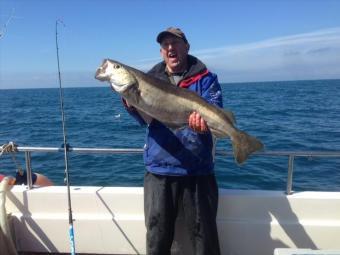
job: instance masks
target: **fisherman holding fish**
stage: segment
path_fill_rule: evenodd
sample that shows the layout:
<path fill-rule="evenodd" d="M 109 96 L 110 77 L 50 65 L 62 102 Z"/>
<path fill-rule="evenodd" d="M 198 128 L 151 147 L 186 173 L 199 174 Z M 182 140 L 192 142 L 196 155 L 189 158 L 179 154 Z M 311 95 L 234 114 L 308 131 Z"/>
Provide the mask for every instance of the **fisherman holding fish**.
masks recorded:
<path fill-rule="evenodd" d="M 141 122 L 149 122 L 147 136 L 147 140 L 144 158 L 147 169 L 144 180 L 144 197 L 145 217 L 147 232 L 147 255 L 169 255 L 174 236 L 175 221 L 180 207 L 182 207 L 185 221 L 190 237 L 194 254 L 209 255 L 220 254 L 216 220 L 218 197 L 218 188 L 214 173 L 214 139 L 204 119 L 195 110 L 190 114 L 188 120 L 188 127 L 180 129 L 171 130 L 162 123 L 155 119 L 150 120 L 143 114 L 144 120 L 132 107 L 128 107 L 129 112 Z M 160 45 L 160 53 L 164 61 L 154 66 L 148 73 L 157 78 L 170 82 L 175 86 L 195 92 L 209 103 L 222 108 L 222 99 L 221 88 L 216 75 L 210 72 L 200 60 L 189 54 L 190 45 L 185 35 L 180 29 L 171 27 L 157 35 L 157 41 Z"/>
<path fill-rule="evenodd" d="M 233 113 L 222 108 L 222 99 L 221 88 L 216 75 L 208 70 L 206 66 L 197 58 L 189 54 L 190 45 L 185 35 L 180 29 L 171 27 L 159 33 L 156 40 L 160 45 L 160 51 L 163 61 L 154 66 L 147 74 L 141 71 L 111 59 L 105 59 L 95 74 L 96 79 L 109 82 L 113 90 L 121 95 L 125 106 L 129 113 L 141 124 L 147 125 L 147 135 L 144 150 L 144 161 L 147 169 L 144 179 L 144 209 L 147 232 L 147 255 L 169 255 L 174 237 L 175 222 L 180 210 L 183 211 L 185 223 L 189 233 L 194 254 L 211 255 L 220 254 L 216 221 L 218 197 L 218 189 L 214 173 L 215 138 L 230 137 L 236 162 L 240 164 L 244 162 L 250 154 L 263 148 L 263 144 L 256 138 L 236 128 Z"/>

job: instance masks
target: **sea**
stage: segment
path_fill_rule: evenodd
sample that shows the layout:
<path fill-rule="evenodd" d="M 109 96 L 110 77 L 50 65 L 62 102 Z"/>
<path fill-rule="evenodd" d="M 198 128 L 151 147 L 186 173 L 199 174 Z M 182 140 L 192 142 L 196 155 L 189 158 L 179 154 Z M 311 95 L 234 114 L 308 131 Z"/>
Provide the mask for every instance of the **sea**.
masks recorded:
<path fill-rule="evenodd" d="M 340 152 L 340 80 L 314 80 L 312 81 L 296 81 L 233 83 L 222 84 L 224 107 L 235 114 L 238 128 L 260 139 L 265 145 L 264 152 L 302 152 L 306 151 L 327 152 Z M 144 148 L 146 127 L 142 127 L 123 109 L 119 96 L 109 88 L 105 87 L 71 88 L 63 88 L 66 133 L 69 146 L 83 148 Z M 12 141 L 19 146 L 48 147 L 61 147 L 63 143 L 62 123 L 58 88 L 37 89 L 0 89 L 0 146 Z M 70 152 L 68 156 L 68 168 L 71 186 L 142 186 L 145 170 L 142 153 L 124 154 L 85 154 Z M 219 187 L 227 189 L 262 190 L 285 190 L 287 181 L 288 156 L 253 155 L 242 165 L 236 164 L 232 156 L 217 154 L 215 161 L 215 171 Z M 313 191 L 340 191 L 340 157 L 296 157 L 294 161 L 293 190 L 298 191 L 308 190 Z M 46 175 L 57 185 L 64 185 L 65 165 L 63 153 L 52 153 L 32 152 L 31 164 L 34 171 Z M 0 173 L 13 176 L 18 168 L 25 168 L 24 154 L 19 152 L 14 154 L 3 154 L 0 158 Z M 232 148 L 229 139 L 220 139 L 217 143 L 217 151 L 231 152 Z"/>

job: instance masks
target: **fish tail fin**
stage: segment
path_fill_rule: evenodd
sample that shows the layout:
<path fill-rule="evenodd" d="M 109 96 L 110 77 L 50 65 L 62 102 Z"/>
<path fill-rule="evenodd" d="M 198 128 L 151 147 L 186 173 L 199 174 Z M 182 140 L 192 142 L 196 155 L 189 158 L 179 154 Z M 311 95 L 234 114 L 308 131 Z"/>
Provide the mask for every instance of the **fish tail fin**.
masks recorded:
<path fill-rule="evenodd" d="M 243 163 L 248 157 L 250 154 L 256 151 L 263 149 L 263 145 L 261 141 L 260 141 L 256 138 L 247 134 L 247 133 L 242 131 L 238 131 L 236 135 L 232 137 L 232 143 L 235 161 L 239 164 Z"/>

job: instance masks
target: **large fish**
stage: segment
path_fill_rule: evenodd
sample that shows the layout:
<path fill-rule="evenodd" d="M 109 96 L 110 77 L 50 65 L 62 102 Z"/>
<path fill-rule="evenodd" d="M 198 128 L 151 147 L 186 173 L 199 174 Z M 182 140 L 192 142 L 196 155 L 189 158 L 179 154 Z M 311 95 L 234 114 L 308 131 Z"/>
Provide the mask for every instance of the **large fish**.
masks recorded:
<path fill-rule="evenodd" d="M 188 118 L 191 113 L 195 111 L 199 113 L 206 122 L 213 135 L 218 138 L 226 137 L 230 137 L 232 143 L 234 156 L 237 163 L 243 163 L 251 153 L 263 148 L 263 144 L 256 138 L 251 136 L 235 127 L 235 121 L 232 113 L 210 104 L 194 92 L 173 85 L 165 81 L 158 79 L 131 67 L 107 58 L 97 70 L 95 78 L 101 81 L 108 81 L 113 89 L 121 95 L 127 102 L 138 110 L 158 120 L 171 128 L 180 128 L 188 125 Z"/>

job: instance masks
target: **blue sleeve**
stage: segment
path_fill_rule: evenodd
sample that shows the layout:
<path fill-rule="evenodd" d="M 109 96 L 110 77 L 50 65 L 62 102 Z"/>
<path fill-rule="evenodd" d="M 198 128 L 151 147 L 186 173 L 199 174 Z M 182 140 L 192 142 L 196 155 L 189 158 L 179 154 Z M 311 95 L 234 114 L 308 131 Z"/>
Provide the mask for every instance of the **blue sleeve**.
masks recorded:
<path fill-rule="evenodd" d="M 127 106 L 126 101 L 123 97 L 122 100 L 123 105 L 128 113 L 142 126 L 146 125 L 147 124 L 135 108 L 136 107 L 131 106 Z"/>
<path fill-rule="evenodd" d="M 217 75 L 211 73 L 202 79 L 202 88 L 201 95 L 205 100 L 211 104 L 218 106 L 223 109 L 222 92 L 221 87 L 218 81 Z"/>

